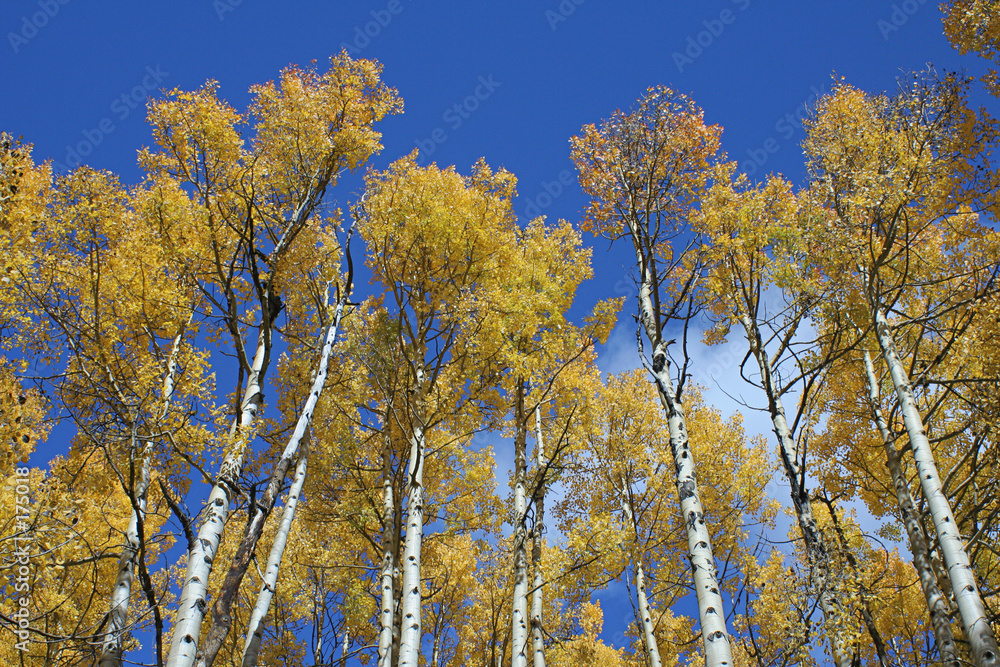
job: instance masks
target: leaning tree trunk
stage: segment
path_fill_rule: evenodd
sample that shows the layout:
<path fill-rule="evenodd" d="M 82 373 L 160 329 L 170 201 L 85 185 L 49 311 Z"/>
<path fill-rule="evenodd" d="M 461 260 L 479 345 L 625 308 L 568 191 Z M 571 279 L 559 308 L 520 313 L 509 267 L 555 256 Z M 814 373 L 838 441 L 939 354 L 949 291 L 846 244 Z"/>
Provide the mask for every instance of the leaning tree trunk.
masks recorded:
<path fill-rule="evenodd" d="M 194 664 L 202 622 L 207 605 L 207 586 L 213 563 L 228 517 L 232 499 L 241 476 L 248 440 L 263 400 L 262 384 L 269 364 L 274 320 L 278 313 L 269 311 L 274 296 L 269 287 L 264 290 L 261 301 L 262 309 L 257 346 L 249 369 L 239 415 L 232 424 L 228 441 L 231 448 L 222 463 L 218 477 L 206 503 L 207 515 L 188 554 L 186 572 L 175 620 L 173 638 L 166 667 L 190 667 Z M 280 262 L 318 206 L 337 169 L 337 163 L 332 152 L 327 157 L 323 168 L 314 176 L 265 262 L 272 267 Z M 350 253 L 345 253 L 351 274 Z M 348 232 L 348 244 L 353 230 L 353 226 Z"/>
<path fill-rule="evenodd" d="M 256 667 L 264 629 L 264 619 L 269 609 L 275 590 L 279 570 L 296 510 L 297 504 L 306 476 L 308 455 L 308 451 L 303 450 L 300 456 L 279 527 L 272 545 L 264 572 L 263 582 L 249 621 L 242 656 L 242 667 Z"/>
<path fill-rule="evenodd" d="M 907 431 L 923 493 L 932 517 L 943 558 L 948 569 L 960 617 L 976 664 L 980 667 L 997 667 L 1000 663 L 1000 651 L 981 598 L 968 555 L 965 550 L 950 504 L 944 492 L 934 457 L 906 371 L 897 354 L 892 329 L 880 307 L 872 307 L 872 314 L 881 353 L 890 373 L 905 426 Z"/>
<path fill-rule="evenodd" d="M 546 485 L 544 477 L 546 466 L 541 421 L 540 408 L 536 405 L 534 412 L 536 445 L 536 468 L 540 475 L 535 492 L 533 501 L 535 508 L 535 521 L 532 533 L 533 540 L 532 553 L 533 586 L 531 592 L 531 624 L 533 667 L 545 667 L 544 642 L 542 628 L 543 594 L 542 549 L 543 545 L 544 511 Z"/>
<path fill-rule="evenodd" d="M 423 390 L 424 374 L 422 366 L 416 369 L 416 384 L 414 391 L 418 415 L 414 415 L 411 434 L 408 473 L 407 514 L 407 525 L 404 543 L 400 606 L 401 610 L 401 626 L 399 650 L 399 667 L 418 667 L 422 635 L 421 630 L 421 553 L 424 517 L 423 478 L 426 445 L 423 420 Z"/>
<path fill-rule="evenodd" d="M 940 587 L 931 562 L 930 553 L 920 522 L 920 518 L 913 501 L 900 461 L 900 455 L 893 443 L 893 437 L 881 408 L 879 384 L 869 352 L 864 350 L 864 363 L 869 394 L 869 406 L 882 438 L 887 460 L 887 466 L 892 478 L 903 524 L 906 530 L 915 568 L 921 583 L 941 660 L 946 667 L 959 667 L 960 663 L 951 623 L 951 610 L 946 597 Z"/>
<path fill-rule="evenodd" d="M 244 536 L 240 543 L 220 590 L 213 609 L 212 624 L 202 648 L 197 654 L 196 667 L 211 667 L 229 632 L 232 624 L 232 606 L 255 551 L 266 521 L 276 501 L 288 471 L 299 450 L 300 444 L 307 440 L 312 418 L 326 383 L 330 358 L 342 316 L 350 293 L 349 288 L 341 295 L 332 320 L 327 327 L 320 356 L 310 390 L 299 416 L 294 430 L 271 476 L 268 486 L 257 507 Z"/>
<path fill-rule="evenodd" d="M 514 510 L 513 559 L 513 584 L 511 622 L 512 667 L 527 667 L 527 650 L 529 634 L 528 625 L 528 597 L 526 535 L 527 507 L 526 488 L 526 417 L 524 407 L 524 388 L 522 380 L 518 379 L 514 408 L 515 430 L 514 447 L 515 451 L 514 462 L 513 494 Z"/>
<path fill-rule="evenodd" d="M 118 572 L 112 594 L 109 616 L 109 631 L 103 644 L 99 663 L 100 667 L 120 667 L 122 663 L 122 638 L 125 631 L 135 569 L 141 549 L 140 527 L 144 522 L 151 476 L 152 442 L 150 438 L 143 450 L 139 479 L 135 491 L 135 500 L 118 566 Z M 186 327 L 185 322 L 174 339 L 172 349 L 168 358 L 162 386 L 162 405 L 159 418 L 161 422 L 168 414 L 175 386 L 178 358 Z"/>
<path fill-rule="evenodd" d="M 261 324 L 257 346 L 244 391 L 240 414 L 231 427 L 229 440 L 231 449 L 222 464 L 219 475 L 206 504 L 206 516 L 187 558 L 187 569 L 179 601 L 172 642 L 166 667 L 189 667 L 194 664 L 202 623 L 207 606 L 207 586 L 211 569 L 229 513 L 231 502 L 241 475 L 248 436 L 252 431 L 259 408 L 263 401 L 262 384 L 269 357 L 270 324 L 265 315 Z"/>
<path fill-rule="evenodd" d="M 779 451 L 786 477 L 790 485 L 791 497 L 806 550 L 812 584 L 818 591 L 817 598 L 830 632 L 831 652 L 837 667 L 849 667 L 852 663 L 851 654 L 837 637 L 836 628 L 839 621 L 839 602 L 829 583 L 830 554 L 825 540 L 816 520 L 803 473 L 798 463 L 795 442 L 786 418 L 783 406 L 774 383 L 773 372 L 757 325 L 746 313 L 737 312 L 739 319 L 744 328 L 751 352 L 758 364 L 762 385 L 768 401 L 768 410 L 779 445 Z"/>
<path fill-rule="evenodd" d="M 689 443 L 682 403 L 674 393 L 667 357 L 667 343 L 663 340 L 651 294 L 655 282 L 637 244 L 637 256 L 643 271 L 643 278 L 640 288 L 640 321 L 652 349 L 652 370 L 661 402 L 667 415 L 670 444 L 676 472 L 675 480 L 688 542 L 688 553 L 692 570 L 707 667 L 733 666 L 730 640 L 725 619 L 725 607 L 721 596 L 710 533 L 705 522 L 704 513 L 697 484 L 695 463 Z"/>

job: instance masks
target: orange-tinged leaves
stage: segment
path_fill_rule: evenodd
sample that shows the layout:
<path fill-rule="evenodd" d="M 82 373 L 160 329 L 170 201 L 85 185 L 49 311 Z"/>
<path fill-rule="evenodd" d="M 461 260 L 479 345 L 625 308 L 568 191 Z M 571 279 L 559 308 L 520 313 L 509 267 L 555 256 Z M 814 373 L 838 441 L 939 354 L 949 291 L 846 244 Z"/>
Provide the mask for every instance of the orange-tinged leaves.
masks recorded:
<path fill-rule="evenodd" d="M 652 217 L 658 220 L 674 220 L 692 207 L 707 179 L 707 171 L 719 148 L 720 126 L 705 126 L 702 110 L 686 96 L 664 87 L 650 88 L 630 113 L 618 111 L 600 126 L 585 125 L 581 135 L 571 139 L 572 157 L 579 172 L 581 185 L 591 199 L 582 226 L 586 230 L 615 239 L 637 222 L 635 217 Z"/>

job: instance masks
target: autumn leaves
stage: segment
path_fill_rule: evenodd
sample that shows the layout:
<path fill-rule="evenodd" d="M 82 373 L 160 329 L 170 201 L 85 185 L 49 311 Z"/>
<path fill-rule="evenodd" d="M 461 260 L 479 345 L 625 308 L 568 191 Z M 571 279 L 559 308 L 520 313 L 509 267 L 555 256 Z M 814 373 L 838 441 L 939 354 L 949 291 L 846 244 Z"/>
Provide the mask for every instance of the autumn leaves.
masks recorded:
<path fill-rule="evenodd" d="M 997 212 L 996 123 L 967 103 L 967 81 L 918 75 L 895 95 L 872 95 L 842 83 L 819 102 L 804 145 L 809 176 L 801 188 L 776 175 L 754 184 L 721 154 L 721 133 L 690 98 L 662 86 L 572 139 L 572 156 L 589 200 L 580 228 L 633 249 L 638 302 L 601 301 L 577 324 L 569 316 L 580 286 L 593 275 L 581 232 L 565 221 L 516 220 L 514 175 L 478 161 L 467 175 L 405 156 L 365 176 L 364 192 L 346 214 L 326 203 L 343 172 L 362 168 L 381 147 L 377 123 L 403 106 L 374 63 L 341 55 L 326 69 L 289 67 L 275 81 L 255 87 L 245 114 L 219 99 L 213 82 L 194 92 L 174 90 L 149 107 L 156 145 L 140 152 L 147 179 L 131 188 L 86 167 L 57 179 L 14 141 L 2 144 L 0 322 L 6 335 L 0 394 L 6 475 L 49 430 L 44 411 L 63 420 L 73 444 L 45 469 L 30 470 L 35 510 L 26 530 L 39 549 L 32 573 L 32 659 L 116 666 L 146 651 L 161 665 L 330 663 L 359 655 L 383 667 L 433 665 L 812 664 L 822 650 L 837 664 L 996 663 L 996 437 L 997 237 L 987 217 Z M 704 403 L 688 345 L 700 334 L 743 346 L 747 394 L 770 418 L 776 441 L 770 446 Z M 590 595 L 612 579 L 634 588 L 633 651 L 601 641 L 603 614 Z M 635 318 L 640 370 L 607 379 L 596 368 L 595 342 L 606 340 L 622 307 Z M 845 510 L 844 497 L 903 522 L 914 562 L 878 545 Z M 779 511 L 763 490 L 778 475 L 789 492 L 791 547 L 781 551 L 759 541 Z M 363 239 L 371 293 L 354 285 L 348 237 Z M 497 492 L 495 455 L 501 447 L 512 462 L 509 498 Z M 696 314 L 713 320 L 709 332 L 696 331 Z M 684 614 L 684 598 L 696 603 L 697 621 Z M 13 665 L 19 656 L 5 643 L 0 652 Z"/>
<path fill-rule="evenodd" d="M 850 409 L 830 399 L 829 377 L 852 373 L 856 382 L 877 382 L 869 360 L 867 374 L 859 359 L 871 345 L 880 354 L 897 401 L 888 407 L 895 423 L 882 432 L 887 444 L 907 439 L 933 526 L 931 538 L 951 577 L 952 598 L 976 664 L 993 665 L 997 658 L 997 646 L 946 491 L 942 487 L 923 415 L 947 400 L 948 392 L 925 388 L 916 399 L 909 373 L 925 364 L 961 358 L 961 338 L 990 322 L 974 317 L 979 308 L 996 300 L 997 234 L 979 224 L 973 210 L 994 212 L 996 204 L 991 152 L 996 140 L 996 121 L 968 106 L 965 80 L 923 73 L 906 82 L 895 96 L 870 95 L 843 83 L 819 103 L 804 144 L 810 179 L 800 194 L 777 175 L 755 186 L 719 153 L 719 128 L 706 126 L 694 102 L 666 88 L 651 88 L 629 113 L 619 111 L 600 126 L 588 126 L 573 141 L 573 156 L 590 199 L 584 226 L 596 234 L 631 244 L 636 256 L 639 291 L 638 321 L 649 349 L 644 358 L 666 412 L 682 514 L 686 522 L 707 665 L 721 665 L 748 659 L 804 659 L 795 642 L 771 649 L 745 637 L 731 648 L 721 614 L 712 543 L 705 531 L 695 461 L 689 445 L 681 396 L 690 371 L 698 377 L 685 352 L 671 364 L 664 328 L 673 321 L 687 334 L 693 312 L 706 311 L 717 321 L 707 340 L 718 343 L 736 326 L 748 344 L 743 377 L 760 388 L 760 400 L 771 418 L 803 546 L 807 598 L 814 598 L 825 619 L 820 627 L 835 664 L 852 665 L 871 645 L 884 665 L 896 639 L 883 637 L 873 609 L 878 608 L 852 554 L 830 531 L 829 520 L 840 520 L 831 503 L 827 520 L 818 516 L 813 504 L 831 491 L 810 492 L 809 442 L 825 441 Z M 946 382 L 972 390 L 981 377 L 953 367 Z M 957 660 L 953 638 L 937 631 L 942 660 Z M 642 636 L 650 664 L 658 664 L 656 637 L 647 631 Z M 958 409 L 972 420 L 988 403 L 977 402 Z M 934 617 L 941 593 L 927 588 L 927 607 Z M 813 622 L 808 613 L 799 617 L 807 632 Z M 789 397 L 797 404 L 793 415 L 785 414 Z M 868 470 L 847 472 L 848 477 L 877 474 Z M 900 345 L 908 346 L 909 362 L 900 358 Z M 891 462 L 901 454 L 889 444 Z M 756 628 L 740 623 L 752 639 Z M 870 410 L 883 410 L 879 398 Z M 747 606 L 760 614 L 759 602 Z"/>

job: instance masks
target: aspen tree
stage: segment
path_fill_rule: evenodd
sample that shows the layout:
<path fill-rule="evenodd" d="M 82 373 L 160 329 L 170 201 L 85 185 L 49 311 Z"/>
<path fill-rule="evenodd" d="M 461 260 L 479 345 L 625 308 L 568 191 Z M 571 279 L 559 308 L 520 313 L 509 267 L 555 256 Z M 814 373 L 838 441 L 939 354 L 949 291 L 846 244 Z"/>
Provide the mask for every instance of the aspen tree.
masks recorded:
<path fill-rule="evenodd" d="M 712 300 L 708 305 L 722 320 L 718 326 L 725 330 L 734 323 L 740 325 L 757 368 L 759 385 L 767 401 L 767 409 L 779 447 L 779 456 L 790 490 L 792 503 L 806 551 L 811 583 L 824 616 L 834 664 L 845 667 L 852 663 L 851 651 L 843 640 L 840 627 L 845 610 L 833 582 L 836 575 L 828 537 L 819 529 L 808 488 L 803 446 L 795 428 L 810 418 L 807 412 L 836 350 L 836 333 L 813 344 L 815 358 L 802 361 L 796 335 L 819 297 L 797 279 L 798 266 L 809 262 L 802 244 L 796 240 L 797 205 L 789 183 L 774 176 L 759 188 L 747 188 L 742 178 L 732 184 L 730 167 L 722 169 L 719 180 L 706 198 L 696 224 L 708 242 L 704 250 L 709 268 L 708 290 Z M 785 300 L 779 322 L 771 322 L 765 300 L 769 290 L 784 290 Z M 799 389 L 798 404 L 790 425 L 782 400 L 793 389 Z M 787 378 L 775 369 L 787 365 L 790 360 L 798 362 Z M 770 326 L 775 333 L 765 338 L 761 329 Z"/>
<path fill-rule="evenodd" d="M 333 313 L 325 316 L 330 319 L 324 331 L 324 338 L 307 399 L 299 413 L 295 428 L 275 467 L 263 496 L 258 504 L 235 556 L 213 607 L 212 623 L 205 641 L 196 658 L 196 667 L 211 667 L 230 629 L 232 620 L 232 606 L 263 530 L 264 524 L 272 509 L 294 459 L 299 456 L 299 446 L 307 437 L 315 410 L 325 387 L 332 350 L 345 309 L 350 297 L 353 280 L 353 268 L 350 255 L 350 237 L 353 231 L 352 227 L 347 233 L 347 239 L 344 250 L 345 260 L 345 278 L 337 288 L 337 302 Z M 329 308 L 329 284 L 326 301 Z M 275 538 L 287 541 L 287 536 Z"/>
<path fill-rule="evenodd" d="M 393 404 L 393 419 L 398 421 L 409 444 L 405 533 L 403 545 L 400 620 L 399 667 L 417 667 L 423 633 L 421 622 L 421 556 L 425 516 L 425 477 L 428 431 L 469 403 L 470 394 L 482 391 L 483 375 L 466 390 L 459 383 L 474 373 L 477 351 L 470 337 L 490 316 L 490 289 L 502 277 L 501 252 L 514 243 L 511 201 L 515 179 L 505 171 L 494 173 L 480 161 L 469 178 L 462 178 L 451 169 L 419 168 L 413 155 L 393 163 L 388 171 L 368 175 L 363 223 L 359 228 L 369 247 L 368 264 L 393 301 L 402 361 L 408 384 L 405 401 Z"/>
<path fill-rule="evenodd" d="M 995 96 L 1000 98 L 1000 29 L 1000 8 L 997 3 L 990 0 L 949 0 L 939 6 L 945 12 L 944 21 L 944 33 L 950 43 L 962 54 L 973 52 L 991 62 L 992 66 L 981 79 L 985 88 Z"/>
<path fill-rule="evenodd" d="M 206 604 L 209 576 L 258 420 L 279 316 L 284 307 L 281 292 L 309 267 L 290 262 L 300 247 L 319 242 L 323 233 L 320 206 L 328 186 L 336 184 L 342 169 L 357 169 L 380 145 L 371 124 L 401 107 L 395 92 L 379 83 L 379 67 L 370 61 L 353 61 L 343 54 L 333 59 L 329 72 L 289 67 L 278 82 L 255 87 L 250 116 L 255 122 L 256 133 L 251 151 L 244 150 L 238 124 L 243 118 L 215 96 L 214 82 L 193 94 L 174 90 L 167 99 L 152 103 L 150 117 L 158 149 L 143 151 L 140 158 L 164 204 L 176 219 L 160 214 L 161 221 L 171 221 L 170 238 L 179 264 L 191 275 L 208 301 L 214 305 L 219 328 L 232 338 L 241 377 L 245 378 L 229 433 L 223 463 L 207 502 L 207 513 L 187 561 L 187 570 L 179 600 L 168 666 L 193 665 Z M 255 344 L 247 345 L 241 313 L 247 294 L 259 313 Z"/>
<path fill-rule="evenodd" d="M 528 515 L 529 492 L 527 445 L 530 422 L 539 404 L 548 399 L 558 386 L 564 387 L 563 372 L 572 377 L 576 366 L 587 364 L 594 337 L 603 341 L 612 327 L 617 303 L 601 301 L 587 319 L 589 323 L 582 331 L 568 324 L 566 317 L 579 284 L 592 275 L 589 251 L 583 248 L 579 234 L 566 222 L 549 226 L 539 217 L 517 233 L 517 243 L 505 257 L 505 263 L 509 268 L 496 299 L 498 306 L 508 299 L 516 300 L 520 307 L 506 312 L 500 311 L 490 324 L 497 328 L 496 332 L 481 332 L 480 339 L 487 345 L 496 345 L 499 350 L 498 359 L 508 378 L 504 384 L 511 404 L 514 447 L 513 496 L 513 546 L 514 578 L 511 625 L 512 664 L 516 667 L 527 667 L 529 653 L 533 650 L 531 621 L 529 615 L 529 540 Z M 544 475 L 549 470 L 538 468 L 539 477 L 531 482 L 536 486 L 545 483 Z M 486 343 L 493 334 L 493 343 Z"/>
<path fill-rule="evenodd" d="M 929 551 L 917 511 L 909 491 L 909 485 L 904 475 L 900 462 L 900 454 L 893 443 L 895 439 L 883 412 L 878 379 L 869 353 L 866 349 L 862 354 L 868 390 L 868 400 L 872 415 L 881 435 L 886 455 L 888 469 L 891 475 L 899 508 L 913 557 L 913 564 L 918 574 L 930 617 L 938 650 L 942 661 L 948 667 L 957 667 L 959 660 L 951 625 L 951 611 L 931 565 Z"/>
<path fill-rule="evenodd" d="M 702 111 L 689 99 L 666 88 L 651 88 L 630 113 L 617 112 L 599 128 L 593 125 L 584 126 L 582 135 L 571 139 L 573 160 L 577 164 L 582 188 L 591 197 L 583 227 L 613 240 L 628 238 L 635 252 L 638 272 L 638 319 L 651 355 L 649 366 L 669 423 L 681 512 L 687 527 L 690 562 L 694 581 L 706 661 L 709 667 L 733 665 L 724 603 L 720 593 L 716 563 L 697 479 L 697 470 L 688 439 L 682 396 L 687 376 L 687 360 L 678 368 L 676 385 L 668 362 L 667 322 L 694 309 L 689 300 L 698 274 L 681 275 L 675 270 L 685 250 L 677 231 L 704 189 L 710 164 L 718 150 L 720 128 L 704 124 Z"/>
<path fill-rule="evenodd" d="M 843 84 L 821 103 L 816 119 L 809 124 L 805 145 L 816 200 L 826 207 L 824 222 L 844 270 L 833 279 L 844 280 L 845 291 L 854 301 L 862 327 L 873 332 L 890 376 L 922 488 L 951 581 L 962 623 L 976 663 L 982 667 L 1000 663 L 1000 654 L 950 502 L 946 496 L 924 421 L 916 402 L 908 370 L 903 366 L 897 344 L 898 331 L 888 317 L 893 307 L 931 267 L 923 264 L 915 252 L 941 221 L 966 203 L 980 200 L 991 183 L 991 171 L 974 167 L 997 134 L 989 120 L 978 119 L 965 103 L 961 82 L 953 79 L 923 81 L 918 78 L 896 97 L 870 96 Z M 971 282 L 979 278 L 981 268 L 965 272 Z M 935 306 L 939 311 L 955 305 L 947 299 Z M 969 298 L 968 288 L 954 295 L 956 300 Z"/>

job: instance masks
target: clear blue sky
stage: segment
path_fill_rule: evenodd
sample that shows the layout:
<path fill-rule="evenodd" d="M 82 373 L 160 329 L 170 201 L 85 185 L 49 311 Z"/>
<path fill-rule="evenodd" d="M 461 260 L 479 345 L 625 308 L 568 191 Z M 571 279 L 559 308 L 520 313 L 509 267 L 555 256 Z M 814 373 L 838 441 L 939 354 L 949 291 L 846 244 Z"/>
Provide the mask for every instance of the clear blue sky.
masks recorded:
<path fill-rule="evenodd" d="M 465 171 L 479 156 L 519 177 L 518 213 L 578 221 L 584 203 L 569 157 L 568 139 L 585 123 L 598 122 L 618 108 L 628 107 L 651 85 L 664 84 L 691 95 L 705 110 L 708 121 L 724 126 L 723 148 L 749 172 L 761 177 L 774 170 L 801 181 L 800 121 L 806 105 L 831 88 L 833 75 L 872 92 L 894 88 L 897 75 L 933 63 L 939 70 L 980 69 L 974 58 L 958 56 L 943 38 L 938 4 L 925 0 L 742 0 L 613 2 L 606 0 L 512 0 L 508 2 L 433 2 L 429 0 L 375 0 L 350 2 L 234 0 L 161 1 L 5 0 L 0 7 L 1 128 L 35 145 L 35 160 L 52 159 L 64 166 L 78 160 L 118 173 L 127 184 L 140 180 L 135 151 L 151 141 L 144 119 L 144 99 L 164 88 L 194 89 L 210 78 L 221 82 L 220 95 L 241 110 L 247 104 L 250 85 L 272 79 L 288 63 L 322 62 L 347 45 L 354 56 L 375 58 L 384 64 L 384 77 L 405 99 L 405 113 L 381 123 L 385 151 L 372 162 L 379 168 L 420 145 L 427 159 Z M 628 253 L 595 243 L 595 279 L 583 287 L 580 312 L 599 299 L 625 294 L 631 262 Z M 622 598 L 605 610 L 609 624 L 632 615 Z M 352 197 L 348 189 L 333 194 L 342 204 Z"/>

